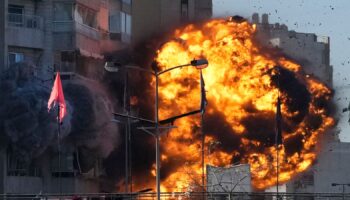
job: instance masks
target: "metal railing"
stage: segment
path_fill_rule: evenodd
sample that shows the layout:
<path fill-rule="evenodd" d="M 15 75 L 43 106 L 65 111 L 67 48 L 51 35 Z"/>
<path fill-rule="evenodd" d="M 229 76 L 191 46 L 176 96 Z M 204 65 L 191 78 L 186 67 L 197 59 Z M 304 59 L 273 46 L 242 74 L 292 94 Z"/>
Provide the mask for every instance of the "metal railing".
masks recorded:
<path fill-rule="evenodd" d="M 236 200 L 350 200 L 350 194 L 348 193 L 344 194 L 340 193 L 280 193 L 277 198 L 276 193 L 211 193 L 189 192 L 190 193 L 182 192 L 173 192 L 171 193 L 161 193 L 161 199 L 168 200 Z M 60 195 L 56 194 L 6 194 L 0 195 L 0 199 L 6 199 L 27 200 L 31 199 L 46 200 L 62 199 L 79 200 L 95 200 L 99 199 L 118 200 L 151 200 L 156 199 L 156 193 L 116 193 L 112 194 L 100 193 L 95 194 L 64 194 Z"/>
<path fill-rule="evenodd" d="M 78 22 L 74 21 L 54 21 L 53 24 L 53 31 L 56 32 L 76 32 L 86 36 L 93 39 L 98 40 L 101 38 L 101 32 L 98 30 L 94 28 Z"/>
<path fill-rule="evenodd" d="M 43 20 L 41 17 L 33 15 L 29 15 L 19 14 L 9 13 L 8 12 L 7 17 L 8 26 L 21 27 L 35 29 L 43 29 Z"/>

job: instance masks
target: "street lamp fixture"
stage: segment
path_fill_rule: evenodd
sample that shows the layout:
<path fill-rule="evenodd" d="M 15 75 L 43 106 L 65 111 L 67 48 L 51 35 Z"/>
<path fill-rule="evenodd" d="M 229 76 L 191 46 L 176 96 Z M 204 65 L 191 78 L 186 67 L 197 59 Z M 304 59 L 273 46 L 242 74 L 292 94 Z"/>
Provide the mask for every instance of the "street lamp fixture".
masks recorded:
<path fill-rule="evenodd" d="M 191 66 L 195 67 L 200 70 L 206 68 L 208 65 L 208 61 L 205 59 L 193 59 L 190 63 L 169 68 L 159 72 L 156 68 L 152 71 L 153 70 L 146 69 L 136 66 L 129 65 L 123 66 L 117 63 L 113 62 L 106 62 L 104 67 L 106 71 L 111 72 L 118 72 L 121 67 L 128 69 L 132 69 L 149 73 L 155 77 L 155 117 L 154 124 L 155 134 L 151 134 L 155 137 L 156 143 L 156 182 L 157 200 L 160 200 L 160 143 L 160 129 L 165 127 L 160 127 L 161 124 L 167 123 L 171 123 L 178 118 L 194 114 L 199 112 L 195 111 L 171 118 L 167 120 L 159 121 L 159 98 L 158 100 L 159 92 L 159 76 L 167 72 L 171 71 L 175 69 L 184 67 Z M 130 116 L 124 116 L 128 118 L 133 118 Z M 149 133 L 146 129 L 142 129 L 148 133 Z M 117 114 L 113 114 L 116 115 L 121 116 L 123 115 Z"/>
<path fill-rule="evenodd" d="M 197 69 L 203 69 L 207 67 L 208 65 L 208 61 L 206 59 L 202 59 L 196 60 L 195 59 L 191 61 L 191 65 L 194 66 L 196 66 Z"/>

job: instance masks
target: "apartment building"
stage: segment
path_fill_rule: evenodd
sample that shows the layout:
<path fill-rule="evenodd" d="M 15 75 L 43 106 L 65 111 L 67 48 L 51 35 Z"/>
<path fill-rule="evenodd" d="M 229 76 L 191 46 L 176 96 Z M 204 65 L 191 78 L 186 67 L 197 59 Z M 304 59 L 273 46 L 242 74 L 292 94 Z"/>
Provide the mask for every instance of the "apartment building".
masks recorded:
<path fill-rule="evenodd" d="M 258 37 L 263 45 L 273 48 L 277 48 L 283 52 L 286 56 L 295 60 L 302 65 L 307 74 L 311 74 L 327 84 L 328 86 L 332 87 L 333 68 L 330 64 L 330 37 L 318 36 L 313 33 L 301 33 L 289 30 L 287 26 L 282 24 L 269 24 L 268 15 L 264 13 L 261 17 L 257 14 L 252 15 L 252 22 L 257 24 L 258 33 Z M 292 180 L 285 184 L 285 192 L 306 193 L 342 193 L 342 185 L 338 184 L 348 183 L 350 173 L 348 164 L 350 160 L 350 150 L 349 152 L 350 143 L 346 142 L 340 142 L 339 137 L 335 130 L 331 130 L 322 136 L 321 147 L 316 161 L 312 167 L 305 172 L 300 174 Z M 334 102 L 338 113 L 336 117 L 339 117 L 339 113 L 345 107 L 341 107 L 338 100 Z M 335 88 L 337 94 L 336 99 L 340 99 L 340 93 L 347 88 Z M 347 193 L 347 186 L 345 186 L 345 192 Z M 345 121 L 344 119 L 339 119 Z"/>
<path fill-rule="evenodd" d="M 103 63 L 104 53 L 129 48 L 141 41 L 160 33 L 168 31 L 184 23 L 207 19 L 212 16 L 212 0 L 139 0 L 135 1 L 129 0 L 49 0 L 42 1 L 34 0 L 5 0 L 0 3 L 3 10 L 0 17 L 1 26 L 5 32 L 0 43 L 1 63 L 1 70 L 7 70 L 13 63 L 24 62 L 30 63 L 37 68 L 40 73 L 46 75 L 48 69 L 58 68 L 62 71 L 77 72 L 83 75 L 99 79 L 102 73 L 96 66 Z"/>
<path fill-rule="evenodd" d="M 185 23 L 204 20 L 212 17 L 212 0 L 151 0 L 153 1 L 145 0 L 110 0 L 110 32 L 117 38 L 126 43 L 133 45 L 152 36 L 171 30 Z"/>
<path fill-rule="evenodd" d="M 89 74 L 93 65 L 100 60 L 103 64 L 103 53 L 102 51 L 103 41 L 108 40 L 108 0 L 102 0 L 89 1 L 85 0 L 49 0 L 45 1 L 29 0 L 4 0 L 1 6 L 4 11 L 1 17 L 2 27 L 4 27 L 4 42 L 1 46 L 2 52 L 1 66 L 2 72 L 15 63 L 24 62 L 31 64 L 36 68 L 38 73 L 45 76 L 50 69 L 59 68 L 61 71 L 78 72 L 84 75 L 88 74 L 95 78 L 96 74 Z"/>
<path fill-rule="evenodd" d="M 283 52 L 287 56 L 301 64 L 306 73 L 311 74 L 318 78 L 324 82 L 329 86 L 332 86 L 333 68 L 330 64 L 330 38 L 326 36 L 318 36 L 313 33 L 302 33 L 291 30 L 288 30 L 287 26 L 283 24 L 269 24 L 268 14 L 263 14 L 261 17 L 261 21 L 258 14 L 253 14 L 252 19 L 253 23 L 257 24 L 258 33 L 257 37 L 262 44 L 273 48 L 277 48 Z"/>
<path fill-rule="evenodd" d="M 165 32 L 184 23 L 210 18 L 212 13 L 212 5 L 211 0 L 87 0 L 1 0 L 0 5 L 0 78 L 14 65 L 24 62 L 34 68 L 36 78 L 44 80 L 51 78 L 53 70 L 58 69 L 68 75 L 76 73 L 95 79 L 101 79 L 105 53 L 131 48 L 139 42 L 159 33 Z M 57 167 L 58 158 L 56 150 L 48 151 L 36 159 L 30 162 L 29 166 L 21 162 L 11 151 L 11 145 L 6 144 L 0 146 L 0 193 L 57 193 L 61 191 L 67 193 L 88 193 L 101 192 L 100 179 L 102 173 L 101 164 L 98 160 L 86 163 L 79 159 L 79 152 L 73 148 L 66 149 L 62 154 L 60 173 Z M 0 134 L 1 141 L 6 141 L 3 134 Z M 84 165 L 89 165 L 88 170 L 84 169 Z"/>
<path fill-rule="evenodd" d="M 44 80 L 51 78 L 55 68 L 63 72 L 75 72 L 98 79 L 100 75 L 93 69 L 99 66 L 103 66 L 103 41 L 108 41 L 108 0 L 102 0 L 24 0 L 5 0 L 0 2 L 0 79 L 12 67 L 22 62 L 34 69 L 35 77 Z M 57 193 L 61 191 L 65 193 L 88 193 L 99 192 L 99 179 L 101 175 L 101 163 L 96 160 L 89 164 L 88 170 L 84 168 L 84 161 L 79 158 L 79 152 L 73 146 L 63 151 L 61 157 L 61 166 L 58 170 L 58 159 L 57 150 L 46 151 L 39 157 L 29 162 L 23 162 L 24 158 L 19 159 L 16 155 L 12 153 L 11 146 L 2 132 L 0 135 L 2 143 L 0 150 L 0 193 Z"/>

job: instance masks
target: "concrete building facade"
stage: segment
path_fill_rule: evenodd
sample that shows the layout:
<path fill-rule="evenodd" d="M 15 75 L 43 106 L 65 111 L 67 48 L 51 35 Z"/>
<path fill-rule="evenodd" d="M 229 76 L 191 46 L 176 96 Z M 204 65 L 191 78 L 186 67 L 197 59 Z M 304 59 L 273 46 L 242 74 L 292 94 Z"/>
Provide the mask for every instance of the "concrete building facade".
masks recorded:
<path fill-rule="evenodd" d="M 94 63 L 99 60 L 103 60 L 103 53 L 102 48 L 104 41 L 109 39 L 108 34 L 108 0 L 87 1 L 81 0 L 72 0 L 68 1 L 62 0 L 35 1 L 27 0 L 13 0 L 11 1 L 6 1 L 2 4 L 6 12 L 2 12 L 2 16 L 1 21 L 5 30 L 2 37 L 6 41 L 1 46 L 3 53 L 1 68 L 3 71 L 7 69 L 12 65 L 19 62 L 24 62 L 29 63 L 37 68 L 37 72 L 44 76 L 47 75 L 47 71 L 56 68 L 62 71 L 77 72 L 84 74 L 88 74 L 90 66 L 87 64 Z"/>
<path fill-rule="evenodd" d="M 318 36 L 313 33 L 299 33 L 292 30 L 288 30 L 287 26 L 283 24 L 269 24 L 268 15 L 264 13 L 261 17 L 261 21 L 258 14 L 253 14 L 252 19 L 252 23 L 257 24 L 258 34 L 257 36 L 262 45 L 278 49 L 282 51 L 285 55 L 301 64 L 306 73 L 313 75 L 319 79 L 324 82 L 329 86 L 332 86 L 333 68 L 330 64 L 330 41 L 329 37 L 325 36 Z"/>
<path fill-rule="evenodd" d="M 52 78 L 53 70 L 60 70 L 61 72 L 78 73 L 97 79 L 101 76 L 95 68 L 103 64 L 103 46 L 109 38 L 108 33 L 108 0 L 89 1 L 85 0 L 47 0 L 43 1 L 31 0 L 4 0 L 0 4 L 0 79 L 14 66 L 24 63 L 34 69 L 35 77 L 44 81 Z M 61 155 L 61 169 L 57 169 L 58 163 L 57 151 L 46 151 L 38 158 L 26 163 L 11 153 L 11 144 L 7 143 L 6 136 L 1 132 L 1 139 L 3 143 L 0 148 L 0 193 L 23 193 L 57 193 L 61 191 L 65 193 L 89 193 L 100 192 L 99 179 L 101 173 L 100 162 L 96 161 L 92 169 L 87 171 L 80 168 L 78 152 L 74 148 L 66 149 Z"/>
<path fill-rule="evenodd" d="M 103 66 L 105 53 L 131 48 L 137 43 L 153 35 L 165 32 L 186 22 L 206 19 L 211 17 L 212 11 L 212 4 L 211 0 L 117 0 L 3 0 L 0 4 L 0 77 L 13 66 L 23 62 L 32 66 L 35 72 L 35 76 L 44 81 L 51 79 L 53 70 L 60 70 L 62 75 L 70 76 L 75 73 L 94 79 L 101 79 L 103 74 Z M 58 193 L 60 190 L 65 193 L 90 193 L 101 192 L 99 178 L 102 173 L 99 160 L 95 162 L 91 170 L 87 171 L 80 169 L 78 152 L 74 148 L 66 150 L 62 155 L 62 167 L 59 176 L 57 166 L 57 152 L 53 151 L 44 152 L 38 159 L 32 160 L 30 166 L 25 165 L 11 153 L 11 145 L 1 145 L 0 150 L 0 193 Z M 1 140 L 4 135 L 0 134 Z"/>
<path fill-rule="evenodd" d="M 203 20 L 211 18 L 212 14 L 212 0 L 151 0 L 153 1 L 145 0 L 139 0 L 135 1 L 127 0 L 110 0 L 111 9 L 111 13 L 110 30 L 113 33 L 120 34 L 121 41 L 133 44 L 136 44 L 156 34 L 161 34 L 179 26 L 184 23 Z"/>
<path fill-rule="evenodd" d="M 277 48 L 282 51 L 285 55 L 301 64 L 307 74 L 311 74 L 327 84 L 328 86 L 332 87 L 333 68 L 330 64 L 330 41 L 329 37 L 316 36 L 314 33 L 300 33 L 288 30 L 288 26 L 277 24 L 269 24 L 267 14 L 262 15 L 261 20 L 258 14 L 252 15 L 252 22 L 257 24 L 258 32 L 258 38 L 263 45 L 272 48 Z M 316 162 L 310 169 L 296 177 L 285 185 L 285 192 L 308 193 L 342 193 L 342 185 L 331 186 L 333 183 L 340 184 L 349 184 L 350 176 L 349 178 L 350 170 L 349 164 L 350 162 L 350 143 L 340 142 L 339 137 L 336 132 L 338 130 L 330 130 L 325 136 L 321 142 L 321 147 Z M 337 104 L 337 113 L 341 112 L 342 108 Z M 350 189 L 345 186 L 345 193 L 349 193 Z"/>

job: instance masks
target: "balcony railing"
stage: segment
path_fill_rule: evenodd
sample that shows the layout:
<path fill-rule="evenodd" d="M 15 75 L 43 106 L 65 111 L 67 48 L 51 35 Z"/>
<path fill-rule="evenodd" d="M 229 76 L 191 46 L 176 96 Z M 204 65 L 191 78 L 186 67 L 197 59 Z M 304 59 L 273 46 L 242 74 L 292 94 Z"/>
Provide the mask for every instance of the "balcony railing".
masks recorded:
<path fill-rule="evenodd" d="M 100 40 L 101 36 L 101 35 L 100 31 L 94 28 L 78 22 L 74 21 L 55 21 L 53 25 L 53 28 L 54 32 L 76 32 L 91 38 L 96 40 Z"/>
<path fill-rule="evenodd" d="M 7 17 L 8 26 L 22 27 L 26 28 L 37 29 L 43 29 L 43 20 L 41 17 L 33 15 L 27 15 L 19 14 L 9 13 L 8 12 Z"/>

